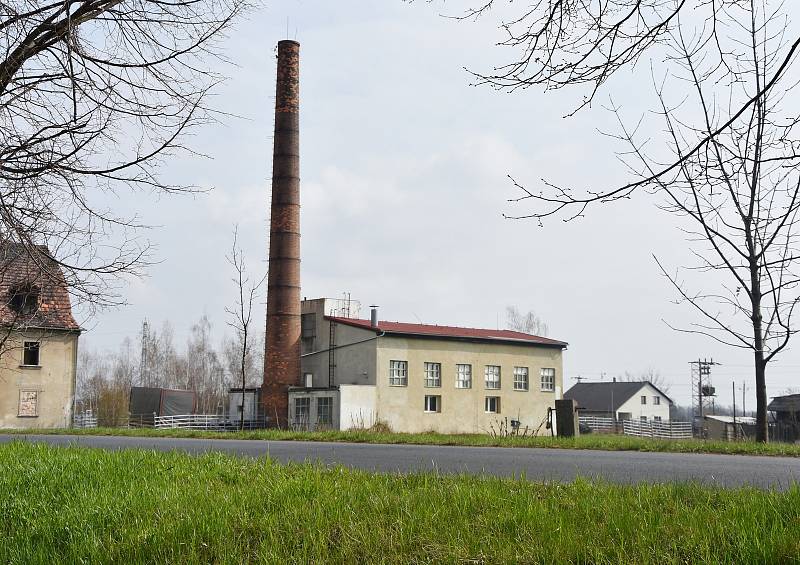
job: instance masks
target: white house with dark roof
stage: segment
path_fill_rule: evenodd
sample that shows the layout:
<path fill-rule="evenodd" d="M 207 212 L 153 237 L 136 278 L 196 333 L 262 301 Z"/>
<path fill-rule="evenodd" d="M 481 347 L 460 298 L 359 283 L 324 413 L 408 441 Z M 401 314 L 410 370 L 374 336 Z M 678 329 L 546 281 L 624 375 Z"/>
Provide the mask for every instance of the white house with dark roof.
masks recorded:
<path fill-rule="evenodd" d="M 505 422 L 518 423 L 521 428 L 543 431 L 548 411 L 563 392 L 562 354 L 567 342 L 513 331 L 379 321 L 375 309 L 371 319 L 360 319 L 354 309 L 338 300 L 317 299 L 302 301 L 301 362 L 305 387 L 291 389 L 289 395 L 289 422 L 295 426 L 345 429 L 371 426 L 379 421 L 400 432 L 485 433 Z"/>
<path fill-rule="evenodd" d="M 577 402 L 580 415 L 610 418 L 618 420 L 628 420 L 632 419 L 646 421 L 666 422 L 670 420 L 670 407 L 673 403 L 671 399 L 654 385 L 646 380 L 639 382 L 582 382 L 576 384 L 563 394 L 565 399 L 573 399 Z"/>

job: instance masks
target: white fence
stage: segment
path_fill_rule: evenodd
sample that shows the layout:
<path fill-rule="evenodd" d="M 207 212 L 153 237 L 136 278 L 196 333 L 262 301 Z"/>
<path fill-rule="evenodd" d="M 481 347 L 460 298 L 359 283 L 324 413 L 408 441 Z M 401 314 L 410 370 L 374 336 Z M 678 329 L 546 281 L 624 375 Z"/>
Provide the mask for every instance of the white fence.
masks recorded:
<path fill-rule="evenodd" d="M 213 414 L 188 414 L 190 415 L 156 416 L 153 417 L 153 427 L 158 428 L 176 428 L 206 430 L 217 430 L 226 428 L 226 420 L 224 416 Z"/>
<path fill-rule="evenodd" d="M 680 422 L 672 421 L 664 422 L 633 420 L 615 421 L 611 418 L 588 416 L 581 416 L 579 419 L 581 424 L 588 426 L 594 433 L 616 433 L 620 431 L 626 435 L 641 437 L 647 437 L 663 439 L 687 439 L 692 437 L 692 424 L 688 422 Z"/>
<path fill-rule="evenodd" d="M 625 435 L 663 439 L 689 439 L 693 437 L 692 423 L 688 422 L 677 422 L 673 421 L 665 422 L 650 421 L 628 420 L 623 421 L 623 430 Z"/>
<path fill-rule="evenodd" d="M 615 423 L 613 419 L 609 418 L 589 416 L 579 416 L 579 423 L 588 426 L 593 432 L 600 433 L 616 433 Z"/>
<path fill-rule="evenodd" d="M 97 416 L 90 411 L 86 412 L 74 414 L 73 419 L 73 428 L 97 428 Z"/>

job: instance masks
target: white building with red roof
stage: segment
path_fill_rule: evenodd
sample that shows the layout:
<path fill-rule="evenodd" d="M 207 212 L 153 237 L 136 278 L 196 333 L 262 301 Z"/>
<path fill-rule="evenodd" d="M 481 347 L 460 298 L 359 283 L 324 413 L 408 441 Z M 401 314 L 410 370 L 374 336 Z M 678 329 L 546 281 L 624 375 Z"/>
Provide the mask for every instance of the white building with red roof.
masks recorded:
<path fill-rule="evenodd" d="M 563 391 L 562 354 L 567 342 L 509 330 L 485 329 L 383 321 L 378 319 L 376 308 L 369 319 L 360 318 L 355 302 L 316 298 L 302 302 L 301 365 L 306 387 L 290 389 L 289 421 L 295 427 L 348 429 L 366 427 L 381 423 L 398 432 L 485 433 L 504 425 L 543 431 L 548 412 Z"/>

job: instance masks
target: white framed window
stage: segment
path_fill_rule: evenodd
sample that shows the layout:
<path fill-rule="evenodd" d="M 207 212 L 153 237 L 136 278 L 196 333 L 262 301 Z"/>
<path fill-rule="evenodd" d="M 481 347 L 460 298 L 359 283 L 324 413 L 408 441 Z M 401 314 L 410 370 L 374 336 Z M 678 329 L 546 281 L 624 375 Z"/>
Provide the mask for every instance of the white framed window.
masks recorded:
<path fill-rule="evenodd" d="M 390 386 L 407 386 L 408 379 L 407 378 L 408 373 L 407 368 L 407 361 L 397 360 L 391 360 L 390 363 L 389 382 Z"/>
<path fill-rule="evenodd" d="M 514 382 L 513 389 L 519 391 L 529 391 L 529 371 L 528 367 L 514 367 Z"/>
<path fill-rule="evenodd" d="M 500 412 L 500 397 L 494 396 L 486 396 L 485 399 L 485 412 L 499 414 Z"/>
<path fill-rule="evenodd" d="M 655 405 L 659 405 L 661 404 L 660 400 L 661 400 L 660 396 L 654 396 L 653 399 L 653 404 Z"/>
<path fill-rule="evenodd" d="M 660 416 L 654 416 L 653 418 L 654 422 L 662 422 L 662 417 Z"/>
<path fill-rule="evenodd" d="M 647 397 L 646 395 L 642 395 L 641 398 L 641 403 L 642 405 L 646 405 L 647 403 Z"/>
<path fill-rule="evenodd" d="M 469 364 L 456 364 L 456 382 L 455 384 L 456 388 L 465 389 L 471 388 L 471 376 L 472 372 L 471 370 L 472 366 Z"/>
<path fill-rule="evenodd" d="M 500 366 L 490 365 L 485 366 L 485 389 L 501 389 L 501 370 Z"/>
<path fill-rule="evenodd" d="M 333 421 L 333 397 L 319 397 L 317 400 L 317 424 L 328 425 L 332 425 Z"/>
<path fill-rule="evenodd" d="M 36 341 L 25 341 L 23 345 L 23 359 L 22 366 L 40 366 L 40 342 Z"/>
<path fill-rule="evenodd" d="M 426 362 L 424 363 L 425 377 L 424 386 L 430 388 L 441 387 L 441 363 Z"/>
<path fill-rule="evenodd" d="M 427 413 L 436 413 L 441 412 L 441 395 L 426 395 L 424 401 L 424 411 Z"/>
<path fill-rule="evenodd" d="M 542 368 L 540 371 L 540 375 L 541 391 L 551 392 L 555 390 L 555 368 Z"/>
<path fill-rule="evenodd" d="M 640 421 L 643 422 L 647 422 L 648 420 L 647 416 L 640 416 Z"/>
<path fill-rule="evenodd" d="M 310 413 L 310 397 L 300 397 L 295 399 L 294 412 L 294 424 L 308 424 Z"/>
<path fill-rule="evenodd" d="M 25 390 L 21 390 L 19 396 L 18 417 L 38 417 L 38 391 Z"/>

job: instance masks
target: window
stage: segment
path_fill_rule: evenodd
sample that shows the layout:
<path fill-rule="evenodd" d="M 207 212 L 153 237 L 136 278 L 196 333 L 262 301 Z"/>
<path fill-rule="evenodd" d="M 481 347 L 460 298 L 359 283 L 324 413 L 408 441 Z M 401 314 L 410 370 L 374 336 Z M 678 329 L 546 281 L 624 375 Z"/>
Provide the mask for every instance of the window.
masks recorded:
<path fill-rule="evenodd" d="M 641 398 L 641 403 L 642 405 L 646 405 L 647 403 L 647 397 L 646 395 L 642 395 Z"/>
<path fill-rule="evenodd" d="M 20 391 L 18 411 L 18 417 L 38 417 L 38 391 L 24 391 Z"/>
<path fill-rule="evenodd" d="M 660 416 L 654 416 L 653 419 L 656 422 L 662 422 L 662 417 Z"/>
<path fill-rule="evenodd" d="M 500 366 L 487 365 L 485 369 L 485 389 L 501 389 L 501 381 Z"/>
<path fill-rule="evenodd" d="M 301 335 L 303 339 L 311 339 L 316 337 L 315 313 L 306 313 L 301 315 Z"/>
<path fill-rule="evenodd" d="M 485 399 L 485 413 L 500 413 L 500 397 L 494 396 L 486 396 Z"/>
<path fill-rule="evenodd" d="M 28 283 L 23 284 L 14 286 L 10 291 L 10 295 L 8 304 L 15 313 L 21 316 L 27 316 L 35 314 L 39 307 L 39 287 Z"/>
<path fill-rule="evenodd" d="M 40 350 L 40 343 L 35 341 L 25 341 L 23 349 L 23 366 L 39 366 Z"/>
<path fill-rule="evenodd" d="M 333 415 L 333 397 L 319 397 L 317 400 L 317 424 L 328 425 L 332 425 L 333 421 L 332 415 Z"/>
<path fill-rule="evenodd" d="M 407 386 L 407 361 L 391 360 L 390 363 L 390 369 L 389 382 L 390 386 Z"/>
<path fill-rule="evenodd" d="M 294 423 L 297 424 L 307 424 L 309 420 L 310 408 L 310 397 L 295 398 Z"/>
<path fill-rule="evenodd" d="M 523 391 L 529 390 L 529 376 L 528 367 L 514 367 L 514 390 Z"/>
<path fill-rule="evenodd" d="M 555 368 L 544 368 L 540 370 L 541 384 L 541 390 L 544 391 L 551 392 L 555 390 Z"/>
<path fill-rule="evenodd" d="M 424 410 L 427 413 L 432 413 L 441 412 L 441 395 L 425 395 Z"/>
<path fill-rule="evenodd" d="M 660 405 L 660 396 L 654 396 L 653 399 L 653 404 L 656 405 Z"/>
<path fill-rule="evenodd" d="M 471 388 L 471 364 L 457 364 L 456 367 L 457 376 L 456 377 L 456 388 L 465 389 Z"/>
<path fill-rule="evenodd" d="M 640 421 L 643 422 L 647 422 L 648 419 L 647 416 L 640 416 Z"/>
<path fill-rule="evenodd" d="M 429 388 L 434 387 L 441 387 L 441 363 L 425 362 L 424 366 L 425 374 L 425 381 L 424 386 Z"/>

